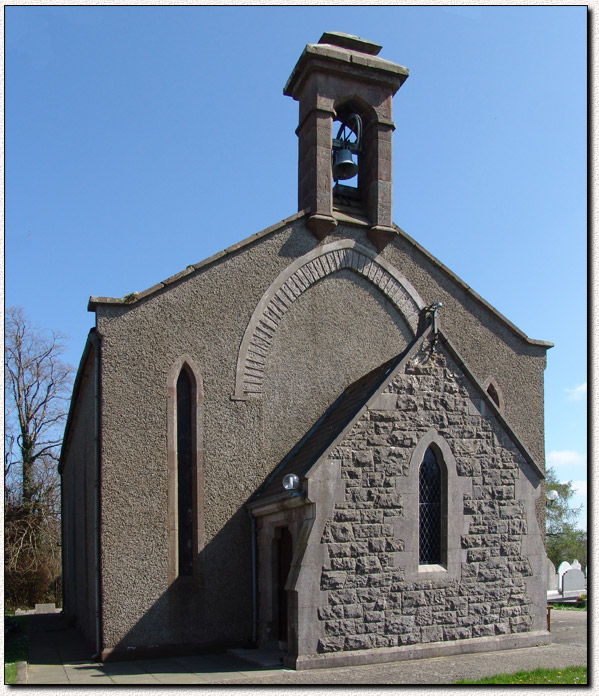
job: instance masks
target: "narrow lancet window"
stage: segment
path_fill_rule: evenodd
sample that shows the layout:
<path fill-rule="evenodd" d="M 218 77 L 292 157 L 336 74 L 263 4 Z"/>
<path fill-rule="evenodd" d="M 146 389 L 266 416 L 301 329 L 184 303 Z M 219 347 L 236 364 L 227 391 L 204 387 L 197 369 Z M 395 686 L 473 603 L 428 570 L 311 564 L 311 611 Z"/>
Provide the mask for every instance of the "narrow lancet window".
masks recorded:
<path fill-rule="evenodd" d="M 441 469 L 433 450 L 429 447 L 426 451 L 419 472 L 419 565 L 442 564 L 442 493 L 443 479 Z"/>
<path fill-rule="evenodd" d="M 177 381 L 176 391 L 177 395 L 177 511 L 178 533 L 178 576 L 189 576 L 193 575 L 193 480 L 193 388 L 192 381 L 185 367 L 181 372 Z"/>
<path fill-rule="evenodd" d="M 495 385 L 491 382 L 487 388 L 487 392 L 491 398 L 499 408 L 500 406 L 499 396 Z"/>
<path fill-rule="evenodd" d="M 483 388 L 485 388 L 488 395 L 495 404 L 499 409 L 500 411 L 504 412 L 504 399 L 502 391 L 493 377 L 489 376 L 483 385 Z"/>

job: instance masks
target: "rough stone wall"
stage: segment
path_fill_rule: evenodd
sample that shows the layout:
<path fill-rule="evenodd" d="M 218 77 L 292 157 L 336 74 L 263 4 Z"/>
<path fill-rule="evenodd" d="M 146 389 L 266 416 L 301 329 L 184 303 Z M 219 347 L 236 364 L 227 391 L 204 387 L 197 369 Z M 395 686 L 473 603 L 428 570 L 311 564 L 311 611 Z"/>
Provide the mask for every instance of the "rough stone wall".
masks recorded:
<path fill-rule="evenodd" d="M 102 604 L 104 646 L 125 650 L 136 646 L 175 643 L 230 643 L 246 641 L 251 634 L 251 550 L 249 521 L 244 503 L 289 450 L 348 384 L 402 349 L 409 335 L 400 315 L 366 279 L 335 273 L 311 287 L 281 324 L 265 369 L 265 390 L 261 398 L 232 401 L 240 342 L 258 303 L 275 278 L 296 259 L 319 245 L 301 218 L 240 247 L 208 265 L 131 304 L 98 304 L 96 320 L 102 343 Z M 521 339 L 482 315 L 478 305 L 399 238 L 385 249 L 383 256 L 412 283 L 427 302 L 443 299 L 443 327 L 465 357 L 481 365 L 479 380 L 485 380 L 487 367 L 496 357 L 493 373 L 506 397 L 508 416 L 517 432 L 542 430 L 542 368 L 545 359 L 529 352 Z M 203 577 L 198 585 L 179 583 L 168 586 L 167 489 L 167 381 L 170 369 L 182 355 L 190 355 L 199 368 L 204 385 L 205 547 L 202 552 Z M 352 238 L 373 248 L 363 228 L 341 224 L 324 242 Z M 519 385 L 513 393 L 507 375 L 518 375 Z"/>
<path fill-rule="evenodd" d="M 539 465 L 544 468 L 545 454 L 544 431 L 544 372 L 546 365 L 546 347 L 527 343 L 512 331 L 495 315 L 484 308 L 463 285 L 459 284 L 448 269 L 444 269 L 432 262 L 432 257 L 405 237 L 400 236 L 385 248 L 381 256 L 401 270 L 428 304 L 439 301 L 444 305 L 439 312 L 439 321 L 445 332 L 481 383 L 492 376 L 504 394 L 506 416 Z M 532 336 L 536 339 L 551 340 L 553 336 Z M 527 326 L 518 326 L 526 333 Z"/>
<path fill-rule="evenodd" d="M 316 649 L 320 652 L 379 648 L 507 634 L 542 628 L 535 592 L 543 592 L 542 584 L 526 587 L 544 551 L 537 533 L 533 556 L 524 556 L 523 542 L 527 537 L 529 525 L 536 526 L 533 507 L 517 496 L 517 489 L 526 491 L 520 496 L 532 498 L 534 492 L 517 483 L 524 460 L 492 415 L 483 416 L 473 407 L 476 396 L 451 360 L 439 351 L 424 362 L 431 349 L 427 347 L 391 383 L 373 407 L 365 412 L 328 458 L 340 460 L 345 496 L 325 525 L 322 541 L 329 554 L 320 578 L 320 589 L 326 592 L 327 600 L 318 610 L 322 633 Z M 467 530 L 458 536 L 457 558 L 450 560 L 456 569 L 430 573 L 418 568 L 418 535 L 400 530 L 418 526 L 417 495 L 405 493 L 416 490 L 420 462 L 412 459 L 413 448 L 433 427 L 454 453 L 456 478 L 469 479 L 466 486 L 453 486 L 454 497 L 448 501 L 448 527 Z"/>

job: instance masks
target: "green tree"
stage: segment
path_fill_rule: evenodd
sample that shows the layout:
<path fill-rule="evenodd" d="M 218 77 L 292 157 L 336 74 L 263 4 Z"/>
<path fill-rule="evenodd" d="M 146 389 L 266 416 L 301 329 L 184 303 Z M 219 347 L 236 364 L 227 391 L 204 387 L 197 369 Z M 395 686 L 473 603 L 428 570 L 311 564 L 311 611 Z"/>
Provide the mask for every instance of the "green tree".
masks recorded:
<path fill-rule="evenodd" d="M 556 567 L 563 561 L 572 562 L 575 558 L 580 562 L 583 568 L 587 565 L 587 532 L 576 527 L 577 517 L 583 506 L 572 507 L 571 500 L 575 493 L 572 482 L 560 483 L 551 467 L 546 469 L 546 485 L 547 491 L 554 490 L 558 493 L 558 499 L 548 502 L 546 509 L 546 543 L 547 555 Z"/>

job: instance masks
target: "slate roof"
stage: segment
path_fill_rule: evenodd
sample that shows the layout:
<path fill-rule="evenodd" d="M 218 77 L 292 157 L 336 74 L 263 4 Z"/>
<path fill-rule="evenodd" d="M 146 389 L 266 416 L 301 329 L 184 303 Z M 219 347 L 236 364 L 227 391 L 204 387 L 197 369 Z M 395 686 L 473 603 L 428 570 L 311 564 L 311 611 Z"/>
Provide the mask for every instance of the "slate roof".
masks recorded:
<path fill-rule="evenodd" d="M 345 390 L 293 449 L 289 452 L 253 496 L 250 502 L 271 498 L 283 493 L 282 480 L 288 473 L 294 473 L 301 479 L 354 418 L 371 397 L 387 379 L 395 368 L 413 347 L 413 341 L 403 352 L 374 369 L 351 384 Z"/>
<path fill-rule="evenodd" d="M 62 475 L 70 446 L 73 425 L 78 416 L 79 410 L 79 398 L 85 382 L 88 378 L 90 373 L 92 364 L 91 360 L 95 358 L 95 354 L 97 341 L 97 331 L 93 327 L 89 332 L 84 349 L 76 375 L 75 379 L 66 423 L 58 466 L 58 472 Z"/>
<path fill-rule="evenodd" d="M 302 479 L 346 429 L 354 422 L 372 397 L 383 388 L 393 377 L 400 364 L 409 357 L 430 334 L 432 327 L 429 326 L 425 331 L 410 342 L 404 351 L 363 376 L 347 387 L 344 391 L 307 433 L 285 457 L 248 501 L 250 507 L 260 506 L 287 494 L 282 485 L 283 478 L 292 472 Z M 474 375 L 447 337 L 439 330 L 439 346 L 444 348 L 476 389 L 490 411 L 497 419 L 539 478 L 545 479 L 544 473 L 490 396 Z"/>

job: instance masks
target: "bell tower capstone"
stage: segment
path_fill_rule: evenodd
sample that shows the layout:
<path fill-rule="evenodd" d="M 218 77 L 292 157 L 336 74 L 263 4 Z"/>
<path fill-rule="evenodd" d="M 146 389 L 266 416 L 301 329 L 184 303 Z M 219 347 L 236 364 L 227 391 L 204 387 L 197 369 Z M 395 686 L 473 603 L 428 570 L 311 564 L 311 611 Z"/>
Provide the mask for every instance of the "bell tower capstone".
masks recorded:
<path fill-rule="evenodd" d="M 298 210 L 309 209 L 308 228 L 321 241 L 336 225 L 340 215 L 348 214 L 368 224 L 368 235 L 379 251 L 396 236 L 392 221 L 392 133 L 395 127 L 392 118 L 392 98 L 410 74 L 407 68 L 378 57 L 381 46 L 361 38 L 337 32 L 325 32 L 317 43 L 306 46 L 284 88 L 284 93 L 299 102 L 299 124 L 296 130 L 299 142 Z M 350 150 L 358 157 L 356 188 L 335 183 L 333 170 L 332 153 L 336 145 L 351 148 L 343 151 L 346 161 L 337 167 L 337 174 L 347 168 L 352 171 Z M 360 142 L 342 145 L 335 139 L 334 122 L 360 124 Z"/>

